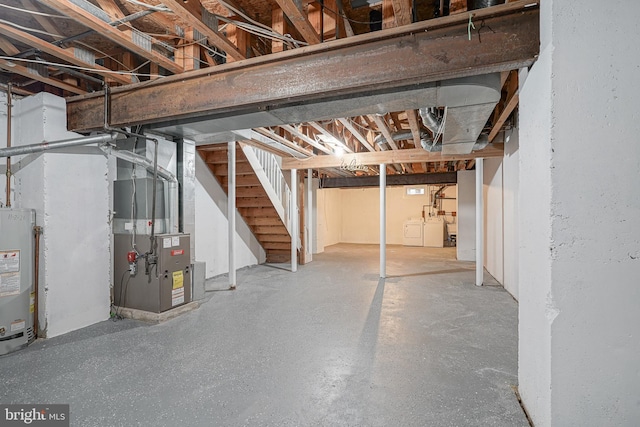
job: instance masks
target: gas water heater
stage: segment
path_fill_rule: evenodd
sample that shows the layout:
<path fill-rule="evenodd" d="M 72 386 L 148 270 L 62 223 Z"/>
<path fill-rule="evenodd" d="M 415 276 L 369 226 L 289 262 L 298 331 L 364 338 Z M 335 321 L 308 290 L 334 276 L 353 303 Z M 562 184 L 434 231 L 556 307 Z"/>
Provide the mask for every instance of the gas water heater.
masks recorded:
<path fill-rule="evenodd" d="M 34 324 L 35 293 L 33 287 L 34 265 L 34 239 L 35 211 L 27 209 L 0 208 L 0 356 L 25 347 L 35 339 Z"/>

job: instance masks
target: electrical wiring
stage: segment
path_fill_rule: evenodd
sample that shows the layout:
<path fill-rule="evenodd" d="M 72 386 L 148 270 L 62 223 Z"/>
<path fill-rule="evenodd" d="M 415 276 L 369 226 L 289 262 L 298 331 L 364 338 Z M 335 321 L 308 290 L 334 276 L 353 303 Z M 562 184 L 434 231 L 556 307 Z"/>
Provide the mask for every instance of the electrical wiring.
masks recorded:
<path fill-rule="evenodd" d="M 24 31 L 36 33 L 50 36 L 52 37 L 60 39 L 64 37 L 62 36 L 44 31 L 20 25 L 13 22 L 0 19 L 0 23 L 1 23 L 15 27 Z"/>
<path fill-rule="evenodd" d="M 94 69 L 95 68 L 81 67 L 77 66 L 46 61 L 32 60 L 28 59 L 11 57 L 7 56 L 0 56 L 0 58 L 9 61 L 15 61 L 22 62 L 43 64 L 55 67 L 61 67 L 73 69 L 95 73 L 105 73 L 114 74 L 135 76 L 150 77 L 164 77 L 164 76 L 156 74 L 132 73 L 128 71 L 100 70 Z"/>
<path fill-rule="evenodd" d="M 22 12 L 33 15 L 45 16 L 46 17 L 62 19 L 69 19 L 69 20 L 73 19 L 73 18 L 61 15 L 47 14 L 49 13 L 40 12 L 32 10 L 30 10 L 8 5 L 0 4 L 0 7 L 2 7 Z"/>

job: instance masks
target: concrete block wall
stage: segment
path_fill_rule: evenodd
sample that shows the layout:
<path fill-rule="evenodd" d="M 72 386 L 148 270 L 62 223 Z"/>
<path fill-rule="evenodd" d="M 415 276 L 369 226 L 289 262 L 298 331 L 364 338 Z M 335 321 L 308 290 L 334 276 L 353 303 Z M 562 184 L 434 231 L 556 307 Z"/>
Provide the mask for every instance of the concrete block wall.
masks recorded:
<path fill-rule="evenodd" d="M 52 337 L 107 319 L 109 315 L 110 304 L 109 289 L 111 278 L 108 163 L 106 157 L 100 154 L 74 154 L 55 152 L 48 152 L 12 158 L 15 177 L 15 207 L 36 209 L 36 223 L 43 227 L 40 258 L 39 327 L 43 336 Z M 14 146 L 75 138 L 81 136 L 66 131 L 66 106 L 63 99 L 47 93 L 42 93 L 15 102 Z"/>
<path fill-rule="evenodd" d="M 539 59 L 530 71 L 520 93 L 520 224 L 519 387 L 524 402 L 536 426 L 632 426 L 640 421 L 640 311 L 637 306 L 640 299 L 640 228 L 637 224 L 640 214 L 640 156 L 638 106 L 640 95 L 640 45 L 632 35 L 637 33 L 637 18 L 640 14 L 640 3 L 621 1 L 601 2 L 592 0 L 580 3 L 549 0 L 541 2 L 541 51 Z"/>

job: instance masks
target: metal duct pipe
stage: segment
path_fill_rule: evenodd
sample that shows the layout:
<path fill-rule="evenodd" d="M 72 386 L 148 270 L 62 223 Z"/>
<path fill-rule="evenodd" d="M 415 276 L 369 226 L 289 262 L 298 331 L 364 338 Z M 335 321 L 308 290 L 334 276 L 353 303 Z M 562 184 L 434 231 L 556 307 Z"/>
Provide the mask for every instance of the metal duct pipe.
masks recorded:
<path fill-rule="evenodd" d="M 12 99 L 11 82 L 7 86 L 7 140 L 6 147 L 11 149 L 12 127 Z M 11 192 L 11 158 L 7 156 L 6 165 L 6 207 L 11 207 L 11 200 L 10 196 Z"/>
<path fill-rule="evenodd" d="M 442 152 L 442 143 L 432 144 L 432 139 L 426 139 L 422 138 L 421 141 L 422 148 L 430 152 Z M 476 151 L 484 149 L 489 143 L 488 135 L 482 133 L 478 138 L 476 142 L 473 146 L 472 151 Z"/>
<path fill-rule="evenodd" d="M 441 120 L 438 119 L 429 108 L 419 108 L 419 114 L 422 119 L 424 125 L 431 131 L 434 136 L 436 135 L 441 124 Z"/>
<path fill-rule="evenodd" d="M 506 3 L 505 2 L 505 0 L 467 0 L 467 10 L 472 10 L 484 8 L 493 6 Z"/>
<path fill-rule="evenodd" d="M 103 134 L 65 140 L 41 143 L 15 147 L 8 147 L 0 150 L 0 158 L 5 157 L 9 157 L 34 153 L 38 153 L 54 149 L 85 145 L 96 143 L 104 143 L 112 141 L 116 139 L 117 135 L 115 132 L 110 134 Z"/>
<path fill-rule="evenodd" d="M 413 140 L 413 132 L 410 130 L 404 130 L 397 132 L 391 134 L 393 141 L 408 140 Z M 374 142 L 375 144 L 380 145 L 387 143 L 385 136 L 381 134 L 375 137 Z M 428 138 L 427 132 L 421 132 L 420 137 L 422 139 Z"/>
<path fill-rule="evenodd" d="M 169 221 L 170 233 L 177 233 L 179 229 L 178 222 L 178 182 L 176 177 L 171 172 L 157 165 L 157 176 L 168 182 L 167 198 L 166 203 L 169 209 Z M 145 157 L 132 152 L 114 149 L 111 145 L 100 145 L 100 149 L 107 154 L 115 157 L 146 168 L 150 172 L 154 173 L 154 163 Z"/>

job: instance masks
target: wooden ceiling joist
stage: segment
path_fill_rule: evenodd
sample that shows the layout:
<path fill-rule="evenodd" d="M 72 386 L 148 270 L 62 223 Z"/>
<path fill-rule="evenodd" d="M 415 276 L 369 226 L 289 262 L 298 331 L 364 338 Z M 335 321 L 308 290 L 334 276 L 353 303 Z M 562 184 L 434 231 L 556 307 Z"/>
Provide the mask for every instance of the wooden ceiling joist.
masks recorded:
<path fill-rule="evenodd" d="M 305 13 L 302 9 L 302 2 L 294 0 L 276 0 L 276 2 L 294 26 L 305 40 L 310 44 L 318 44 L 321 42 L 319 34 L 316 31 Z"/>
<path fill-rule="evenodd" d="M 235 45 L 221 33 L 211 28 L 203 22 L 202 6 L 199 0 L 191 0 L 187 1 L 179 0 L 163 0 L 162 3 L 170 9 L 188 25 L 195 29 L 203 35 L 207 37 L 209 43 L 223 50 L 231 58 L 235 60 L 244 60 L 246 56 L 238 50 L 237 46 Z"/>
<path fill-rule="evenodd" d="M 440 152 L 429 152 L 420 148 L 416 149 L 393 150 L 385 151 L 356 153 L 346 154 L 342 156 L 317 156 L 313 158 L 298 160 L 300 159 L 283 159 L 282 166 L 282 170 L 313 168 L 311 169 L 326 168 L 338 168 L 344 165 L 365 166 L 369 165 L 384 164 L 432 162 L 445 162 L 481 158 L 502 157 L 504 154 L 503 144 L 493 144 L 482 150 L 462 155 L 444 155 Z"/>
<path fill-rule="evenodd" d="M 47 5 L 61 13 L 72 18 L 80 23 L 93 30 L 115 43 L 153 62 L 174 73 L 181 73 L 183 68 L 170 59 L 159 53 L 146 49 L 132 41 L 130 33 L 129 35 L 103 21 L 79 6 L 68 0 L 47 0 Z"/>
<path fill-rule="evenodd" d="M 23 76 L 67 91 L 79 95 L 87 93 L 86 91 L 78 87 L 50 77 L 44 76 L 33 70 L 21 65 L 16 62 L 0 59 L 0 68 L 10 72 L 18 74 Z"/>
<path fill-rule="evenodd" d="M 0 33 L 13 39 L 36 48 L 41 51 L 74 65 L 93 69 L 95 73 L 103 76 L 123 84 L 128 84 L 132 82 L 129 76 L 121 75 L 111 72 L 108 68 L 94 64 L 90 64 L 77 58 L 72 52 L 72 50 L 63 49 L 57 46 L 25 32 L 19 30 L 7 25 L 0 23 Z"/>
<path fill-rule="evenodd" d="M 360 143 L 364 147 L 370 152 L 375 151 L 374 147 L 369 143 L 365 136 L 363 136 L 357 128 L 352 124 L 348 118 L 338 118 L 337 121 L 343 125 Z"/>
<path fill-rule="evenodd" d="M 192 72 L 187 75 L 165 77 L 160 80 L 113 89 L 111 121 L 114 126 L 130 126 L 140 124 L 176 122 L 220 114 L 228 116 L 253 111 L 262 111 L 330 99 L 343 99 L 386 91 L 398 91 L 441 80 L 505 71 L 531 65 L 539 54 L 539 10 L 536 2 L 520 1 L 477 11 L 474 19 L 483 21 L 494 30 L 483 35 L 481 44 L 476 37 L 468 41 L 466 29 L 469 21 L 460 15 L 420 22 L 397 28 L 334 41 Z M 93 94 L 68 99 L 68 129 L 76 131 L 86 131 L 101 128 L 103 119 L 103 94 Z M 304 78 L 292 78 L 293 71 Z M 61 0 L 52 0 L 55 4 L 68 3 Z M 216 94 L 216 101 L 211 103 L 211 94 Z M 336 75 L 346 76 L 337 80 Z"/>

